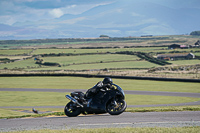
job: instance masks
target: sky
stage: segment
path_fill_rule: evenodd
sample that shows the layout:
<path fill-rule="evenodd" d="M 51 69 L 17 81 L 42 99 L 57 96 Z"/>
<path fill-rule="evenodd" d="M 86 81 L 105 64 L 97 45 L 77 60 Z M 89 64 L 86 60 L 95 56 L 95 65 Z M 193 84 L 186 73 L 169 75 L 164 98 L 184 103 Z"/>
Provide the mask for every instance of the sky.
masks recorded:
<path fill-rule="evenodd" d="M 156 35 L 188 34 L 194 30 L 200 30 L 200 0 L 0 0 L 0 40 L 15 39 L 33 39 L 54 38 L 93 37 L 97 37 L 102 34 L 106 34 L 112 37 L 123 36 L 123 37 L 130 36 L 138 36 L 147 34 Z"/>
<path fill-rule="evenodd" d="M 40 20 L 43 19 L 51 19 L 58 18 L 65 14 L 80 14 L 92 8 L 100 5 L 104 5 L 109 3 L 113 1 L 105 0 L 101 0 L 101 2 L 98 1 L 100 0 L 1 0 L 0 3 L 0 23 L 2 24 L 6 24 L 11 25 L 17 22 L 34 21 Z"/>

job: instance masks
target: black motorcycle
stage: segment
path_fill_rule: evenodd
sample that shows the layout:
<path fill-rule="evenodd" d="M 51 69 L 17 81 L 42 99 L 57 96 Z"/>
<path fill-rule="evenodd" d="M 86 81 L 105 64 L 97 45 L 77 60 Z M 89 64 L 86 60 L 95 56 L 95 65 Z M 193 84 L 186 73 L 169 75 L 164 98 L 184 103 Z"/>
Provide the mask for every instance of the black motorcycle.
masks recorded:
<path fill-rule="evenodd" d="M 114 85 L 113 83 L 111 88 L 102 89 L 93 97 L 89 99 L 84 98 L 85 94 L 84 93 L 79 91 L 73 92 L 71 93 L 71 97 L 70 95 L 66 95 L 66 98 L 70 100 L 70 102 L 65 106 L 64 110 L 65 114 L 69 117 L 75 117 L 82 113 L 83 114 L 95 114 L 108 113 L 112 115 L 118 115 L 124 112 L 127 106 L 126 102 L 125 101 L 125 95 L 123 90 L 122 89 L 122 88 L 115 84 Z"/>

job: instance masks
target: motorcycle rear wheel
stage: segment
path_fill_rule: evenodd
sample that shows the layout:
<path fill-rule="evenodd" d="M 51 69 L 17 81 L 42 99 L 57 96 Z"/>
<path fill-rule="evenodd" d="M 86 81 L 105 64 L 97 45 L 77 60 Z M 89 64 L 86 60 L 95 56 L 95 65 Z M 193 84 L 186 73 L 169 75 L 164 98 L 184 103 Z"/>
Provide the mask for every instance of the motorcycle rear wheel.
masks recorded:
<path fill-rule="evenodd" d="M 70 117 L 74 117 L 78 116 L 81 112 L 81 107 L 77 107 L 77 105 L 76 105 L 72 102 L 70 102 L 65 106 L 64 111 L 66 116 Z"/>
<path fill-rule="evenodd" d="M 120 99 L 118 100 L 116 100 L 116 104 L 115 105 L 112 99 L 109 103 L 108 103 L 106 107 L 106 111 L 111 115 L 118 115 L 124 112 L 127 106 L 126 102 L 124 100 Z"/>

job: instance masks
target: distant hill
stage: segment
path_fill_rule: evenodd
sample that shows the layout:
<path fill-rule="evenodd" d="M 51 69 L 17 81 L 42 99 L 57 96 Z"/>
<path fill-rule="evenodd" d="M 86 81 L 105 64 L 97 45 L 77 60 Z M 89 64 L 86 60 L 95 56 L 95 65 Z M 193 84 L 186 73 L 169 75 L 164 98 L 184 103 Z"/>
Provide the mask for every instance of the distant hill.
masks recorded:
<path fill-rule="evenodd" d="M 199 30 L 200 14 L 199 15 L 200 9 L 196 6 L 199 1 L 195 0 L 186 1 L 178 0 L 174 1 L 170 0 L 167 2 L 155 0 L 123 0 L 125 1 L 120 0 L 113 3 L 105 5 L 98 6 L 91 9 L 81 14 L 75 15 L 65 14 L 59 18 L 54 19 L 50 20 L 42 20 L 34 22 L 20 22 L 13 24 L 13 26 L 4 25 L 0 25 L 0 30 L 6 32 L 7 34 L 0 33 L 0 39 L 6 39 L 6 34 L 9 39 L 29 39 L 52 38 L 64 38 L 95 37 L 99 37 L 99 35 L 105 34 L 111 37 L 139 36 L 144 35 L 167 35 L 188 34 L 192 31 Z M 177 5 L 173 4 L 177 3 Z"/>

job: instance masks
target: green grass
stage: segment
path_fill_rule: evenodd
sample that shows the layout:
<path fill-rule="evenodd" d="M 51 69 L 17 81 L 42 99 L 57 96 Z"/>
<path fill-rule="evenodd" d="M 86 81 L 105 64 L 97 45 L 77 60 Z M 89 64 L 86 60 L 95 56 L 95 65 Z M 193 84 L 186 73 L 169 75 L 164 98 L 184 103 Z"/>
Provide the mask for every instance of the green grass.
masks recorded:
<path fill-rule="evenodd" d="M 200 52 L 198 53 L 193 53 L 195 54 L 193 55 L 200 56 Z"/>
<path fill-rule="evenodd" d="M 55 57 L 45 57 L 40 59 L 43 59 L 43 62 L 54 62 L 58 63 L 62 65 L 74 64 L 79 63 L 91 63 L 89 62 L 93 63 L 98 62 L 96 63 L 102 62 L 119 61 L 133 60 L 140 59 L 136 56 L 132 55 L 126 55 L 110 54 L 105 54 L 101 55 L 89 55 L 75 56 L 71 56 Z"/>
<path fill-rule="evenodd" d="M 117 50 L 118 49 L 39 49 L 35 50 L 32 54 L 35 55 L 41 54 L 45 54 L 56 53 L 54 54 L 62 53 L 75 54 L 90 53 L 98 53 L 113 52 Z"/>
<path fill-rule="evenodd" d="M 123 69 L 130 68 L 147 68 L 158 67 L 159 65 L 145 61 L 126 61 L 129 60 L 135 60 L 139 59 L 137 56 L 131 55 L 106 54 L 103 54 L 99 55 L 88 55 L 74 56 L 50 57 L 46 57 L 40 58 L 44 60 L 43 62 L 53 62 L 58 63 L 62 65 L 62 67 L 54 67 L 40 66 L 34 63 L 36 62 L 32 59 L 9 63 L 7 64 L 0 64 L 0 69 L 5 69 L 3 68 L 12 69 L 21 69 L 30 71 L 33 70 L 87 70 L 91 69 L 120 68 L 125 68 Z M 137 51 L 150 53 L 151 52 L 160 52 L 181 51 L 185 51 L 189 52 L 192 51 L 196 51 L 199 49 L 185 49 L 171 50 L 167 50 L 166 47 L 144 47 L 142 48 L 121 48 L 99 49 L 39 49 L 35 50 L 33 54 L 58 53 L 72 53 L 76 54 L 87 53 L 103 53 L 112 52 L 129 51 L 133 51 L 133 52 Z M 0 50 L 0 54 L 7 55 L 5 54 L 12 55 L 18 55 L 31 52 L 32 49 L 18 49 L 16 50 Z M 191 65 L 200 63 L 199 60 L 182 60 L 180 61 L 171 61 L 171 63 L 178 65 L 183 65 L 187 64 Z M 113 61 L 125 61 L 123 62 L 111 62 Z M 86 63 L 84 64 L 79 64 L 81 63 Z M 90 64 L 92 63 L 97 63 L 95 64 Z"/>
<path fill-rule="evenodd" d="M 9 50 L 0 50 L 0 55 L 21 55 L 28 54 L 33 50 L 31 49 L 17 49 L 13 50 L 11 49 Z"/>
<path fill-rule="evenodd" d="M 73 77 L 0 77 L 0 88 L 38 88 L 67 89 L 88 89 L 90 88 L 99 81 L 103 81 L 103 78 L 93 78 Z M 124 90 L 128 90 L 149 91 L 157 91 L 178 92 L 185 92 L 196 93 L 200 93 L 200 88 L 199 90 L 200 83 L 179 82 L 158 81 L 142 80 L 121 79 L 113 79 L 113 82 L 117 84 L 123 88 Z"/>
<path fill-rule="evenodd" d="M 30 57 L 32 56 L 0 56 L 0 59 L 7 58 L 12 60 L 13 59 L 21 59 Z"/>
<path fill-rule="evenodd" d="M 120 62 L 106 63 L 90 64 L 75 65 L 66 67 L 66 69 L 73 70 L 83 70 L 96 69 L 115 68 L 150 68 L 158 66 L 160 66 L 146 61 L 129 61 L 127 62 Z"/>
<path fill-rule="evenodd" d="M 38 106 L 63 106 L 68 102 L 69 102 L 65 97 L 66 94 L 70 94 L 69 93 L 65 93 L 49 92 L 25 92 L 27 91 L 21 92 L 17 92 L 1 91 L 0 98 L 0 106 L 33 106 L 31 107 Z"/>
<path fill-rule="evenodd" d="M 133 128 L 129 127 L 123 128 L 105 128 L 87 129 L 77 129 L 59 130 L 52 130 L 48 129 L 38 130 L 32 130 L 26 131 L 28 130 L 22 131 L 13 131 L 8 133 L 123 133 L 121 132 L 126 133 L 198 133 L 200 129 L 200 127 L 199 126 L 195 127 L 194 126 L 192 127 L 153 127 Z"/>
<path fill-rule="evenodd" d="M 63 108 L 36 108 L 39 112 L 39 114 L 35 114 L 32 112 L 32 108 L 33 108 L 35 107 L 32 107 L 28 108 L 0 108 L 0 119 L 5 118 L 17 118 L 32 117 L 41 117 L 48 116 L 57 115 L 55 116 L 65 115 L 63 110 L 65 109 Z M 51 113 L 42 113 L 44 112 L 48 112 L 46 111 L 51 111 Z M 30 112 L 32 113 L 29 113 Z"/>
<path fill-rule="evenodd" d="M 127 107 L 126 112 L 133 112 L 131 113 L 138 112 L 160 112 L 175 111 L 200 111 L 200 105 L 195 105 L 197 106 L 173 106 L 157 107 L 148 107 L 132 108 L 128 108 Z"/>
<path fill-rule="evenodd" d="M 25 92 L 27 91 L 21 92 L 1 91 L 0 98 L 0 106 L 29 106 L 31 105 L 32 107 L 37 106 L 62 106 L 66 105 L 67 102 L 69 102 L 65 97 L 66 94 L 70 94 L 68 93 L 48 92 Z M 126 101 L 128 105 L 142 105 L 161 104 L 165 104 L 182 103 L 191 102 L 200 101 L 200 98 L 181 97 L 165 96 L 159 96 L 139 95 L 128 95 L 127 93 L 126 97 Z"/>
<path fill-rule="evenodd" d="M 30 113 L 21 112 L 19 112 L 23 110 L 27 110 L 31 111 L 32 109 L 33 108 L 25 109 L 10 109 L 0 108 L 0 118 L 15 118 L 20 117 L 21 118 L 26 115 L 30 115 Z"/>
<path fill-rule="evenodd" d="M 82 70 L 95 69 L 114 68 L 149 68 L 158 66 L 158 65 L 145 61 L 135 61 L 140 58 L 133 55 L 125 55 L 111 54 L 108 54 L 104 55 L 91 55 L 73 56 L 53 57 L 48 57 L 40 58 L 44 60 L 43 62 L 54 62 L 58 63 L 62 65 L 62 67 L 57 67 L 39 66 L 37 63 L 36 65 L 34 59 L 23 60 L 21 61 L 13 62 L 6 64 L 0 64 L 0 69 L 5 69 L 3 68 L 12 69 L 18 69 L 20 68 L 26 70 L 26 69 L 30 71 L 31 70 L 61 70 L 65 69 L 70 70 Z M 117 61 L 122 61 L 120 62 L 115 62 Z M 66 65 L 71 65 L 69 66 Z"/>
<path fill-rule="evenodd" d="M 198 51 L 200 50 L 195 48 L 189 49 L 182 49 L 170 50 L 166 47 L 142 47 L 140 48 L 117 48 L 101 49 L 38 49 L 36 50 L 31 54 L 36 55 L 41 54 L 45 54 L 56 53 L 54 54 L 62 53 L 75 54 L 92 53 L 101 53 L 112 52 L 110 53 L 125 51 L 140 52 L 144 52 L 148 53 L 151 52 L 155 53 L 160 52 L 165 52 L 167 53 L 180 51 L 178 52 L 185 52 L 187 53 L 192 52 L 192 53 L 196 51 Z M 199 52 L 195 53 L 195 54 L 199 54 L 197 53 Z"/>
<path fill-rule="evenodd" d="M 200 60 L 178 60 L 174 61 L 170 61 L 168 62 L 176 65 L 191 65 L 200 64 Z"/>
<path fill-rule="evenodd" d="M 162 104 L 166 104 L 183 103 L 192 102 L 196 101 L 200 101 L 200 98 L 183 97 L 167 96 L 159 96 L 143 95 L 133 95 L 127 94 L 126 97 L 126 101 L 128 105 L 151 105 Z"/>
<path fill-rule="evenodd" d="M 31 54 L 36 55 L 41 54 L 45 54 L 56 53 L 54 54 L 63 53 L 75 54 L 90 53 L 99 53 L 114 52 L 126 51 L 130 51 L 137 52 L 135 51 L 148 52 L 152 52 L 156 50 L 160 50 L 162 51 L 166 49 L 168 47 L 145 47 L 143 48 L 116 48 L 100 49 L 38 49 L 36 50 Z"/>
<path fill-rule="evenodd" d="M 25 60 L 13 62 L 6 64 L 0 64 L 0 69 L 5 69 L 3 68 L 12 69 L 23 69 L 32 68 L 36 68 L 40 66 L 37 64 L 36 65 L 34 59 L 28 59 L 26 60 Z"/>
<path fill-rule="evenodd" d="M 81 64 L 76 65 L 78 64 L 76 64 L 68 66 L 56 67 L 46 67 L 30 69 L 29 71 L 34 70 L 84 70 L 103 69 L 107 68 L 108 69 L 115 69 L 119 68 L 128 69 L 132 68 L 132 69 L 136 68 L 134 69 L 146 69 L 159 66 L 160 65 L 155 64 L 145 61 L 125 61 L 123 62 L 117 62 L 103 63 Z"/>
<path fill-rule="evenodd" d="M 15 110 L 24 110 L 22 109 L 12 109 L 12 107 L 17 106 L 30 106 L 29 110 L 30 112 L 32 108 L 36 106 L 63 106 L 63 107 L 70 101 L 65 98 L 65 94 L 69 94 L 68 92 L 64 93 L 52 92 L 31 92 L 27 91 L 19 92 L 5 91 L 1 91 L 0 96 L 0 117 L 18 116 L 29 115 L 31 114 L 29 113 L 23 113 Z M 183 97 L 167 96 L 162 96 L 142 95 L 134 95 L 126 94 L 126 101 L 128 105 L 149 105 L 164 104 L 183 103 L 199 101 L 200 99 L 200 98 Z M 11 109 L 5 108 L 7 109 L 2 108 L 1 110 L 1 106 L 9 107 Z M 60 109 L 54 109 L 54 111 L 60 111 Z M 130 111 L 133 112 L 135 111 Z"/>

